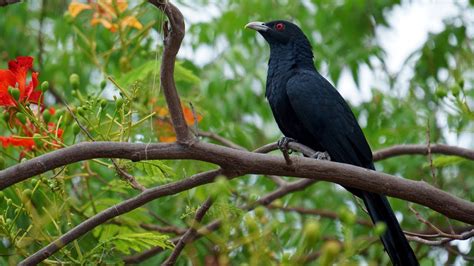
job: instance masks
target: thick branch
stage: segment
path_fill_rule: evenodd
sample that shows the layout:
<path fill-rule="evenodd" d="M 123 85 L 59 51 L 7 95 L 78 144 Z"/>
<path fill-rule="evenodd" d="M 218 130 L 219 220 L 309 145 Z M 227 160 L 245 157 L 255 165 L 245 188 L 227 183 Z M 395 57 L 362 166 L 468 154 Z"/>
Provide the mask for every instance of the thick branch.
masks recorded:
<path fill-rule="evenodd" d="M 168 24 L 164 24 L 164 48 L 162 58 L 160 79 L 164 94 L 166 99 L 178 143 L 188 144 L 192 143 L 193 138 L 188 129 L 182 110 L 181 103 L 176 87 L 174 79 L 174 72 L 176 57 L 184 37 L 185 27 L 183 16 L 179 10 L 172 4 L 168 1 L 150 0 L 148 2 L 154 5 L 165 13 L 169 20 L 171 29 L 168 29 Z"/>
<path fill-rule="evenodd" d="M 292 158 L 293 164 L 289 167 L 280 156 L 261 154 L 237 150 L 208 143 L 199 142 L 187 147 L 176 143 L 141 144 L 109 142 L 95 142 L 78 144 L 40 156 L 6 169 L 0 172 L 0 190 L 13 184 L 55 168 L 83 160 L 98 158 L 122 158 L 134 161 L 154 159 L 191 159 L 205 161 L 219 165 L 228 171 L 232 170 L 234 175 L 255 174 L 289 176 L 300 177 L 333 182 L 345 186 L 395 197 L 423 205 L 441 213 L 450 218 L 469 223 L 474 223 L 474 204 L 451 195 L 424 182 L 409 180 L 370 170 L 350 165 L 327 161 L 322 161 L 296 156 Z"/>
<path fill-rule="evenodd" d="M 22 1 L 20 0 L 0 0 L 0 7 L 7 6 L 7 5 L 17 3 Z"/>

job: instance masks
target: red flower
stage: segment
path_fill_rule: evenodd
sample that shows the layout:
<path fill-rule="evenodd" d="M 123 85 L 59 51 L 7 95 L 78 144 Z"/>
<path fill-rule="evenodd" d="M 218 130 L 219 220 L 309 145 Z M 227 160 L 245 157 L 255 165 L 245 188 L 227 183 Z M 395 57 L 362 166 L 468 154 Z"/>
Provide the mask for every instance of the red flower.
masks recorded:
<path fill-rule="evenodd" d="M 49 132 L 55 135 L 59 138 L 62 138 L 62 136 L 64 132 L 64 130 L 60 128 L 59 127 L 56 131 L 56 124 L 52 122 L 49 122 L 48 124 L 48 128 Z"/>
<path fill-rule="evenodd" d="M 35 143 L 33 139 L 23 138 L 22 138 L 11 136 L 8 137 L 0 136 L 0 142 L 1 142 L 3 147 L 5 148 L 9 146 L 9 145 L 16 146 L 21 146 L 28 150 L 33 148 L 34 145 L 35 147 Z"/>
<path fill-rule="evenodd" d="M 32 72 L 31 76 L 31 80 L 27 85 L 27 80 L 26 82 L 28 71 L 33 67 L 33 58 L 28 56 L 20 56 L 13 60 L 9 61 L 8 66 L 8 70 L 0 69 L 0 106 L 17 106 L 14 100 L 8 91 L 9 86 L 18 88 L 20 92 L 19 102 L 27 102 L 38 103 L 42 92 L 38 90 L 37 92 L 35 89 L 38 84 L 38 72 Z"/>

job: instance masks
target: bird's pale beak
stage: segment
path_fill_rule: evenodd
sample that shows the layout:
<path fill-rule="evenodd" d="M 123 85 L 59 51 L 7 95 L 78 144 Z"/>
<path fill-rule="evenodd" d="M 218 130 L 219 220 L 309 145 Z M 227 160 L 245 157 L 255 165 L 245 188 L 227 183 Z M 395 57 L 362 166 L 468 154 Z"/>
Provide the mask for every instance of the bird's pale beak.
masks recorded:
<path fill-rule="evenodd" d="M 255 22 L 251 22 L 245 25 L 245 28 L 254 29 L 252 30 L 261 31 L 267 31 L 269 28 L 270 27 L 266 26 L 264 22 L 261 22 L 257 21 Z"/>

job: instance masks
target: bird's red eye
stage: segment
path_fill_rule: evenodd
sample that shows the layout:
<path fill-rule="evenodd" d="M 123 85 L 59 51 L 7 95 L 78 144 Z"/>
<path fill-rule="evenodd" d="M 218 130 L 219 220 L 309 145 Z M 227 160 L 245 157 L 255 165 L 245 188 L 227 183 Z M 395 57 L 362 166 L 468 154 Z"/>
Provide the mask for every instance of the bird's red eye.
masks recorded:
<path fill-rule="evenodd" d="M 275 29 L 279 31 L 283 31 L 285 29 L 285 25 L 282 23 L 278 23 L 275 25 Z"/>

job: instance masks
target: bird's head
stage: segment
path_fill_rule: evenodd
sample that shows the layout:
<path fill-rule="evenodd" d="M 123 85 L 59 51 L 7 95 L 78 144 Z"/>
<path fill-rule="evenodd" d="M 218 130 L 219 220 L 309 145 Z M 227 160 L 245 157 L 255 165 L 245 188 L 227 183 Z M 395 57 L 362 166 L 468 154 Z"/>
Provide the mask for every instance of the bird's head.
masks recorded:
<path fill-rule="evenodd" d="M 246 25 L 245 24 L 245 28 L 253 29 L 260 33 L 271 46 L 276 45 L 285 45 L 295 41 L 299 42 L 300 41 L 307 42 L 307 38 L 299 27 L 291 22 L 283 20 L 275 20 L 277 21 L 265 22 L 251 22 Z"/>
<path fill-rule="evenodd" d="M 311 44 L 303 32 L 298 26 L 291 22 L 283 20 L 275 20 L 277 21 L 265 22 L 250 22 L 244 27 L 255 30 L 261 34 L 270 45 L 271 54 L 270 58 L 275 57 L 287 57 L 295 59 L 296 63 L 301 66 L 305 65 L 311 68 L 314 68 L 313 61 L 313 56 Z"/>

